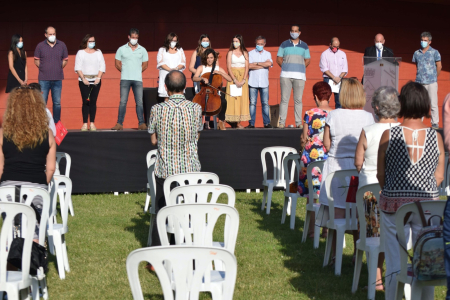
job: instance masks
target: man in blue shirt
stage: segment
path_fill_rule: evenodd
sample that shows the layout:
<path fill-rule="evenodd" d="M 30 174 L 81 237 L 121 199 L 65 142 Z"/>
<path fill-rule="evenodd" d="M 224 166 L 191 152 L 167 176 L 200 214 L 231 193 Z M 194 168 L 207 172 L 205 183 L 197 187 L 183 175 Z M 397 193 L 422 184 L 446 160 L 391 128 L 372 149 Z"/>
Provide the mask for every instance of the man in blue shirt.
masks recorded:
<path fill-rule="evenodd" d="M 427 89 L 431 103 L 431 121 L 433 129 L 439 129 L 439 120 L 438 97 L 438 91 L 437 78 L 439 75 L 442 68 L 440 52 L 430 46 L 432 38 L 431 34 L 428 32 L 423 32 L 421 35 L 421 49 L 414 52 L 412 63 L 416 63 L 417 69 L 416 82 L 420 83 Z"/>

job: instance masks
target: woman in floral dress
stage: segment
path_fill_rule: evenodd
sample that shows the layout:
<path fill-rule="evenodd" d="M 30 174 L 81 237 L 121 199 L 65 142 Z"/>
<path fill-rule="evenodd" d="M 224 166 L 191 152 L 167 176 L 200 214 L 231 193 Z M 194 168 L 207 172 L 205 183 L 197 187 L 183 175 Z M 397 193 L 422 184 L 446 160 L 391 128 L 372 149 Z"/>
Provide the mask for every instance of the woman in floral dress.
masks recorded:
<path fill-rule="evenodd" d="M 307 111 L 304 116 L 304 124 L 301 139 L 301 149 L 303 149 L 301 159 L 304 165 L 299 175 L 298 187 L 298 191 L 301 196 L 306 197 L 309 204 L 309 188 L 312 187 L 314 192 L 319 195 L 320 191 L 320 183 L 322 179 L 321 170 L 315 167 L 312 171 L 312 183 L 308 183 L 307 178 L 307 167 L 311 162 L 325 160 L 328 158 L 327 152 L 323 144 L 323 137 L 325 125 L 325 120 L 330 110 L 329 101 L 332 94 L 331 88 L 327 82 L 318 82 L 313 87 L 313 94 L 317 107 Z M 310 223 L 308 235 L 313 239 L 315 218 L 313 215 L 310 219 Z"/>

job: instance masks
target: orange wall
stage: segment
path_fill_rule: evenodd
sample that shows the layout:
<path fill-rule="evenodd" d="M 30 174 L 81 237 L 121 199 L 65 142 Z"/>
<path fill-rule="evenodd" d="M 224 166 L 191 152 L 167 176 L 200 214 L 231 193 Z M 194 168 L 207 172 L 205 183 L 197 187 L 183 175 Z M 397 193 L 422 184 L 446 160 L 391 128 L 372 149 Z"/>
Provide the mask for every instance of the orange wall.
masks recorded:
<path fill-rule="evenodd" d="M 349 76 L 363 77 L 362 57 L 365 47 L 372 46 L 375 33 L 382 32 L 385 36 L 387 46 L 393 49 L 396 56 L 402 57 L 404 62 L 400 69 L 400 86 L 415 78 L 415 66 L 411 64 L 412 54 L 419 48 L 420 32 L 427 30 L 433 34 L 432 46 L 440 51 L 444 68 L 439 78 L 439 106 L 450 91 L 450 41 L 448 37 L 449 26 L 447 14 L 450 7 L 446 3 L 428 4 L 406 1 L 379 1 L 372 7 L 366 2 L 354 0 L 284 1 L 282 5 L 273 2 L 256 5 L 252 2 L 240 2 L 238 6 L 210 0 L 202 12 L 198 8 L 198 2 L 172 1 L 167 5 L 150 1 L 127 1 L 127 7 L 121 8 L 109 1 L 90 1 L 82 5 L 78 2 L 42 1 L 25 2 L 18 15 L 17 6 L 10 2 L 3 5 L 0 15 L 0 59 L 0 86 L 0 115 L 4 112 L 7 96 L 4 92 L 8 70 L 6 57 L 12 33 L 22 33 L 29 58 L 28 62 L 29 82 L 36 82 L 38 73 L 32 58 L 36 44 L 44 39 L 44 29 L 48 24 L 57 28 L 57 37 L 67 44 L 69 51 L 69 62 L 65 69 L 62 96 L 62 121 L 68 129 L 77 129 L 81 127 L 81 98 L 78 87 L 77 77 L 74 71 L 74 59 L 81 39 L 87 33 L 95 33 L 98 47 L 103 51 L 106 61 L 106 71 L 99 96 L 96 123 L 98 128 L 110 128 L 116 123 L 119 101 L 119 89 L 120 73 L 114 68 L 114 54 L 118 47 L 126 43 L 128 29 L 135 26 L 141 31 L 139 43 L 149 51 L 149 69 L 143 73 L 145 87 L 157 87 L 158 73 L 156 66 L 156 54 L 168 32 L 173 31 L 179 35 L 181 44 L 185 50 L 188 62 L 200 34 L 208 33 L 211 37 L 213 47 L 222 54 L 220 65 L 224 68 L 226 52 L 234 34 L 242 34 L 249 50 L 254 48 L 254 38 L 261 34 L 267 37 L 266 50 L 270 51 L 274 60 L 280 43 L 289 37 L 290 24 L 299 22 L 302 27 L 301 39 L 309 45 L 311 54 L 311 64 L 307 70 L 307 81 L 303 99 L 304 111 L 314 106 L 311 90 L 313 84 L 322 78 L 319 68 L 320 55 L 326 48 L 332 36 L 339 36 L 341 47 L 347 54 L 349 65 Z M 269 104 L 277 104 L 280 100 L 279 77 L 280 69 L 276 63 L 270 72 Z M 134 100 L 132 94 L 129 99 L 124 127 L 137 127 Z M 287 124 L 294 124 L 293 102 L 291 98 Z M 259 107 L 257 113 L 257 126 L 263 125 Z M 190 79 L 190 73 L 185 69 L 186 76 Z M 424 4 L 427 11 L 434 12 L 424 14 Z M 188 79 L 188 87 L 193 85 Z"/>

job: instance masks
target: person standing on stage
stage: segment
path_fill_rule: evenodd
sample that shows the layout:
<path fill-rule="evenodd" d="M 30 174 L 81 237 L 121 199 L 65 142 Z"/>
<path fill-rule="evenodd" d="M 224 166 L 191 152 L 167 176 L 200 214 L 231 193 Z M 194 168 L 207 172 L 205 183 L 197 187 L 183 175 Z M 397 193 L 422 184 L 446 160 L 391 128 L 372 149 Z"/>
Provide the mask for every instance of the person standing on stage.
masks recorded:
<path fill-rule="evenodd" d="M 27 75 L 27 69 L 26 60 L 27 56 L 26 52 L 23 47 L 23 37 L 19 34 L 15 34 L 12 36 L 10 49 L 8 53 L 8 60 L 9 70 L 7 80 L 6 93 L 10 93 L 12 89 L 23 85 L 27 85 L 28 76 Z"/>
<path fill-rule="evenodd" d="M 117 123 L 111 130 L 123 130 L 123 124 L 126 112 L 126 107 L 130 88 L 132 88 L 136 104 L 136 112 L 139 125 L 137 130 L 148 130 L 144 120 L 143 99 L 143 91 L 142 74 L 148 67 L 148 54 L 145 48 L 138 44 L 139 30 L 135 28 L 131 28 L 128 36 L 129 42 L 118 49 L 115 56 L 115 67 L 121 72 L 120 91 L 120 101 L 118 119 Z"/>
<path fill-rule="evenodd" d="M 258 36 L 255 41 L 256 43 L 256 49 L 249 52 L 249 76 L 250 112 L 251 119 L 248 126 L 246 128 L 255 128 L 256 107 L 258 94 L 259 91 L 262 107 L 263 123 L 265 128 L 272 128 L 270 121 L 270 111 L 268 102 L 269 100 L 269 68 L 273 66 L 273 63 L 271 53 L 265 50 L 264 47 L 266 43 L 266 39 L 262 36 Z"/>
<path fill-rule="evenodd" d="M 56 29 L 50 25 L 45 31 L 45 35 L 46 39 L 38 44 L 35 50 L 34 57 L 34 61 L 39 70 L 38 80 L 42 90 L 45 103 L 47 103 L 49 93 L 51 90 L 51 94 L 53 103 L 53 114 L 54 122 L 57 123 L 60 121 L 61 113 L 61 101 L 62 81 L 64 78 L 63 68 L 68 64 L 68 51 L 64 42 L 56 39 Z"/>
<path fill-rule="evenodd" d="M 348 65 L 346 55 L 343 51 L 339 49 L 340 45 L 339 39 L 336 37 L 332 37 L 329 48 L 322 53 L 319 66 L 321 71 L 323 74 L 323 78 L 325 82 L 329 83 L 330 79 L 334 84 L 338 85 L 348 72 Z M 339 92 L 334 92 L 335 106 L 336 109 L 341 107 L 339 100 Z"/>
<path fill-rule="evenodd" d="M 203 74 L 212 72 L 212 67 L 214 62 L 216 62 L 215 68 L 213 72 L 215 74 L 219 74 L 229 82 L 232 81 L 231 77 L 227 74 L 225 70 L 221 68 L 217 65 L 218 57 L 218 53 L 211 49 L 206 49 L 202 55 L 202 60 L 201 65 L 197 67 L 196 72 L 193 78 L 194 83 L 200 82 L 209 83 L 209 78 L 202 78 Z M 218 115 L 219 122 L 218 126 L 220 130 L 226 130 L 225 125 L 225 114 L 227 110 L 227 103 L 221 96 L 221 110 Z"/>
<path fill-rule="evenodd" d="M 310 63 L 310 52 L 307 44 L 299 39 L 301 33 L 299 25 L 292 25 L 290 33 L 291 38 L 283 42 L 280 46 L 277 55 L 277 64 L 282 68 L 280 76 L 281 101 L 280 104 L 280 119 L 278 128 L 284 128 L 286 120 L 291 90 L 293 90 L 294 96 L 294 105 L 296 127 L 302 128 L 302 97 L 306 79 L 306 68 Z"/>
<path fill-rule="evenodd" d="M 428 92 L 431 103 L 431 121 L 433 129 L 439 129 L 439 119 L 438 96 L 438 89 L 437 78 L 442 70 L 441 56 L 438 51 L 430 46 L 432 39 L 430 32 L 423 32 L 421 35 L 421 49 L 415 51 L 412 61 L 417 67 L 416 82 L 422 84 Z"/>
<path fill-rule="evenodd" d="M 168 97 L 169 97 L 165 88 L 165 83 L 164 83 L 166 75 L 172 70 L 183 71 L 186 66 L 186 60 L 184 52 L 179 43 L 178 37 L 175 33 L 171 32 L 167 36 L 163 46 L 159 50 L 157 56 L 157 67 L 159 70 L 159 82 L 158 93 L 159 97 L 164 97 L 167 101 Z"/>
<path fill-rule="evenodd" d="M 227 66 L 228 72 L 233 82 L 228 82 L 226 91 L 228 95 L 226 95 L 227 105 L 227 109 L 225 118 L 227 122 L 234 123 L 236 124 L 236 128 L 241 129 L 245 127 L 241 125 L 241 121 L 246 121 L 250 120 L 249 107 L 249 97 L 248 82 L 247 80 L 249 67 L 248 52 L 244 44 L 243 37 L 239 34 L 234 36 L 227 55 Z M 230 87 L 232 83 L 238 88 L 242 88 L 242 95 L 237 97 L 230 97 Z"/>
<path fill-rule="evenodd" d="M 82 111 L 83 123 L 81 131 L 87 131 L 88 129 L 87 121 L 90 116 L 90 130 L 95 132 L 96 128 L 94 123 L 96 112 L 96 104 L 101 84 L 101 78 L 105 72 L 105 61 L 102 52 L 96 47 L 96 40 L 94 36 L 88 33 L 83 39 L 75 59 L 75 72 L 78 74 L 79 86 L 82 98 Z"/>
<path fill-rule="evenodd" d="M 159 210 L 166 205 L 163 188 L 165 179 L 171 175 L 190 172 L 200 172 L 201 166 L 198 155 L 198 143 L 200 132 L 203 128 L 201 106 L 186 99 L 183 93 L 186 85 L 186 78 L 183 73 L 172 69 L 165 77 L 165 88 L 169 97 L 167 101 L 154 105 L 151 110 L 148 131 L 151 135 L 151 143 L 157 146 L 158 149 L 154 172 L 156 181 L 156 198 L 154 202 L 156 215 Z M 156 222 L 153 227 L 152 236 L 152 246 L 159 246 L 161 245 Z"/>
<path fill-rule="evenodd" d="M 209 36 L 206 34 L 202 34 L 199 39 L 197 48 L 196 49 L 192 54 L 189 65 L 189 70 L 192 74 L 191 79 L 193 79 L 195 74 L 198 67 L 202 65 L 202 55 L 206 49 L 212 49 L 212 48 Z M 194 82 L 194 87 L 195 93 L 198 93 L 200 89 L 200 83 L 193 80 Z"/>
<path fill-rule="evenodd" d="M 378 33 L 375 37 L 374 41 L 374 45 L 366 48 L 364 53 L 364 57 L 372 57 L 372 59 L 368 58 L 364 58 L 364 65 L 365 65 L 374 61 L 375 61 L 375 56 L 378 60 L 384 57 L 394 57 L 394 54 L 392 50 L 384 45 L 385 44 L 385 40 L 384 36 L 380 33 Z"/>

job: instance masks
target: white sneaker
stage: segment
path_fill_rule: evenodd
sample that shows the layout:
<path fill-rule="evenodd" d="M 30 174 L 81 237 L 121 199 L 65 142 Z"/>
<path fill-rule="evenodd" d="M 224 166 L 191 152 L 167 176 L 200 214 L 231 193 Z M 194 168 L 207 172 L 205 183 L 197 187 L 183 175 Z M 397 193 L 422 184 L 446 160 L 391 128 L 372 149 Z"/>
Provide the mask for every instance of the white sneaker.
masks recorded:
<path fill-rule="evenodd" d="M 88 130 L 87 123 L 84 123 L 81 129 L 81 131 L 87 131 Z"/>
<path fill-rule="evenodd" d="M 90 127 L 90 131 L 96 131 L 97 130 L 93 122 L 92 124 L 91 122 Z"/>

